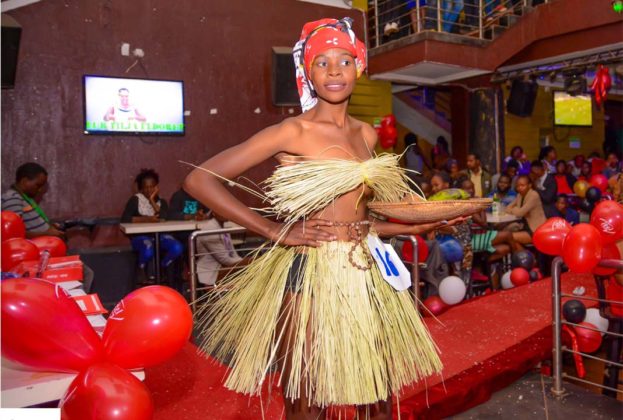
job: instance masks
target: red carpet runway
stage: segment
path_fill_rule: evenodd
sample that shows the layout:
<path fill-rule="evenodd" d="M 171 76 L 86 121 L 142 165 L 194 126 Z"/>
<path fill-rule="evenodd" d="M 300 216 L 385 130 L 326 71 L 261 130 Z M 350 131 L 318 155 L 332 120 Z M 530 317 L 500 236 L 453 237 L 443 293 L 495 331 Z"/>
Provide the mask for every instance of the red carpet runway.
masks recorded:
<path fill-rule="evenodd" d="M 426 318 L 432 335 L 440 349 L 444 366 L 443 377 L 434 377 L 403 390 L 400 396 L 400 410 L 402 419 L 439 418 L 458 413 L 488 400 L 492 393 L 515 381 L 540 361 L 550 358 L 552 345 L 551 280 L 545 279 L 532 284 L 482 297 L 452 308 L 436 319 Z M 251 398 L 226 390 L 221 384 L 226 371 L 224 366 L 198 356 L 193 345 L 189 344 L 174 358 L 163 365 L 147 369 L 145 382 L 152 393 L 156 409 L 155 419 L 193 420 L 198 419 L 240 420 L 263 418 L 271 420 L 281 418 L 283 410 L 279 388 L 272 384 L 262 398 Z M 570 293 L 578 286 L 585 286 L 587 296 L 597 296 L 593 276 L 568 274 L 563 277 L 562 285 L 563 293 Z M 593 305 L 588 301 L 584 301 L 587 307 Z"/>

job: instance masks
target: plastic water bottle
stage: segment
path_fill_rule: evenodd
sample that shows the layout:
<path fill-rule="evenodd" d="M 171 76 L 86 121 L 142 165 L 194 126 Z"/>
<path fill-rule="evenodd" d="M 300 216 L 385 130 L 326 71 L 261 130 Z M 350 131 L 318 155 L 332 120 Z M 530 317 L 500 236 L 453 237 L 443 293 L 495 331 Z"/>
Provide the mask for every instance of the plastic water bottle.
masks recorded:
<path fill-rule="evenodd" d="M 500 201 L 498 195 L 497 197 L 497 193 L 495 193 L 493 197 L 492 210 L 492 215 L 497 216 L 501 215 L 500 214 Z"/>

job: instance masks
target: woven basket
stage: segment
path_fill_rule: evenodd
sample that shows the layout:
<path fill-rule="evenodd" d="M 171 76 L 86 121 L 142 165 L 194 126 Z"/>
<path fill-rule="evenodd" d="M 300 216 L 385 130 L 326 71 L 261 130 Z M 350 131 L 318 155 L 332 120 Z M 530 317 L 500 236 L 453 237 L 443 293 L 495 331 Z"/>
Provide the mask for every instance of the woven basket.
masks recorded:
<path fill-rule="evenodd" d="M 430 201 L 417 201 L 386 203 L 369 203 L 368 206 L 371 211 L 392 218 L 411 223 L 429 223 L 452 219 L 463 216 L 468 216 L 486 209 L 492 204 L 492 199 L 486 198 L 476 198 L 478 199 L 460 200 Z"/>

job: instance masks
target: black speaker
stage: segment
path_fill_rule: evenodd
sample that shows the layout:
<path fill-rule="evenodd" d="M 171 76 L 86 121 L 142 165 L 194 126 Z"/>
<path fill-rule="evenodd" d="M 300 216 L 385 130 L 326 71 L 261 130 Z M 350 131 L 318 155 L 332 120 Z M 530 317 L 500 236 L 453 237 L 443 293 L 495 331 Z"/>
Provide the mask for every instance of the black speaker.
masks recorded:
<path fill-rule="evenodd" d="M 295 106 L 300 104 L 296 82 L 295 69 L 292 53 L 292 49 L 287 47 L 272 47 L 272 101 L 275 106 Z"/>
<path fill-rule="evenodd" d="M 522 117 L 526 117 L 531 115 L 533 111 L 538 89 L 537 82 L 518 80 L 513 80 L 511 90 L 507 103 L 507 111 L 512 114 Z"/>
<path fill-rule="evenodd" d="M 22 28 L 15 26 L 3 26 L 1 28 L 1 88 L 12 88 L 15 83 L 19 46 Z"/>
<path fill-rule="evenodd" d="M 115 247 L 93 248 L 77 250 L 71 253 L 80 255 L 81 260 L 91 268 L 94 272 L 94 278 L 90 293 L 97 293 L 103 305 L 110 311 L 118 302 L 135 288 L 137 275 L 136 255 L 129 246 L 123 246 L 121 247 Z"/>

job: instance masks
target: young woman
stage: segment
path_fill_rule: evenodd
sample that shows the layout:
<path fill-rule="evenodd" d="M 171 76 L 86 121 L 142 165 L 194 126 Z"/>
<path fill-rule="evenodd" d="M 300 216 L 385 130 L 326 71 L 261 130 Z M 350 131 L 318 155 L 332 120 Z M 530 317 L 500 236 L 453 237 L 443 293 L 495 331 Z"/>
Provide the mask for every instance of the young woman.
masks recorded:
<path fill-rule="evenodd" d="M 517 178 L 516 188 L 518 195 L 514 201 L 510 205 L 506 207 L 505 212 L 520 217 L 524 220 L 524 229 L 513 233 L 514 240 L 520 244 L 528 244 L 532 242 L 532 236 L 535 230 L 546 221 L 543 205 L 539 195 L 536 191 L 532 189 L 532 182 L 529 176 L 522 175 Z"/>
<path fill-rule="evenodd" d="M 398 165 L 399 155 L 372 155 L 378 137 L 373 128 L 348 116 L 347 106 L 357 78 L 365 68 L 365 46 L 355 37 L 349 18 L 340 20 L 326 19 L 306 24 L 294 51 L 303 114 L 262 130 L 247 141 L 222 152 L 205 162 L 186 178 L 184 189 L 214 211 L 276 243 L 246 268 L 225 280 L 226 293 L 205 307 L 202 319 L 206 337 L 202 347 L 208 353 L 220 358 L 233 354 L 225 386 L 239 392 L 258 394 L 271 366 L 278 363 L 288 419 L 317 419 L 328 405 L 358 405 L 373 418 L 391 419 L 391 395 L 403 386 L 440 370 L 441 364 L 437 351 L 407 291 L 399 292 L 384 280 L 366 245 L 369 235 L 419 234 L 441 225 L 398 225 L 370 218 L 366 205 L 367 201 L 396 201 L 410 192 L 405 173 Z M 234 178 L 272 156 L 283 163 L 267 181 L 268 189 L 264 194 L 279 222 L 263 217 L 236 199 L 223 185 L 223 180 Z"/>
<path fill-rule="evenodd" d="M 166 200 L 159 197 L 159 174 L 152 169 L 142 169 L 135 179 L 138 193 L 133 195 L 128 201 L 121 218 L 121 223 L 154 223 L 166 218 L 168 208 Z M 146 264 L 155 256 L 153 236 L 144 235 L 132 235 L 131 240 L 132 247 L 138 254 L 139 267 L 145 270 Z M 162 266 L 167 267 L 183 254 L 183 246 L 179 241 L 169 234 L 160 234 L 160 246 L 164 253 L 161 262 Z"/>

